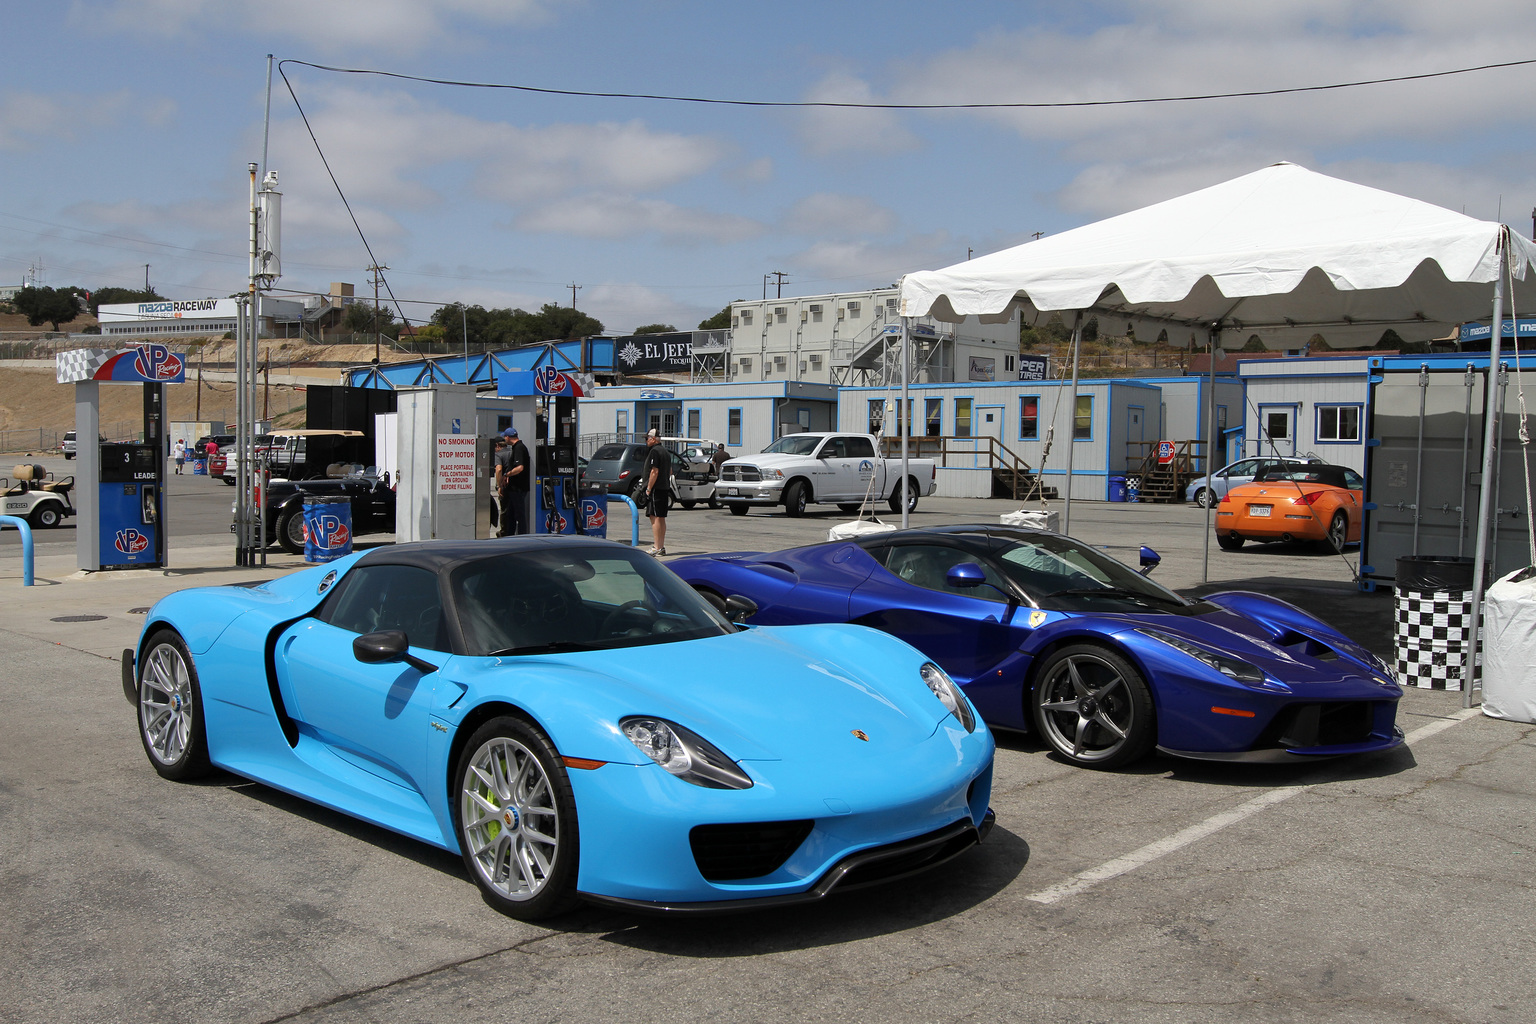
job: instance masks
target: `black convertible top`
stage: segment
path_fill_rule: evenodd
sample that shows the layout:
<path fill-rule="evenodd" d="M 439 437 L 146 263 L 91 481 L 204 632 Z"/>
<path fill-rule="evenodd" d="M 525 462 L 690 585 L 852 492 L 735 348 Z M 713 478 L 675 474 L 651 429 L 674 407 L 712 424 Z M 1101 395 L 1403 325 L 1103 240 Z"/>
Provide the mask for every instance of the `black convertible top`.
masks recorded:
<path fill-rule="evenodd" d="M 574 535 L 532 535 L 483 540 L 439 540 L 402 543 L 370 549 L 358 559 L 356 565 L 377 565 L 381 564 L 417 566 L 436 573 L 463 563 L 516 551 L 535 550 L 553 547 L 588 546 L 596 548 L 614 548 L 625 551 L 632 550 L 629 546 L 605 540 Z"/>

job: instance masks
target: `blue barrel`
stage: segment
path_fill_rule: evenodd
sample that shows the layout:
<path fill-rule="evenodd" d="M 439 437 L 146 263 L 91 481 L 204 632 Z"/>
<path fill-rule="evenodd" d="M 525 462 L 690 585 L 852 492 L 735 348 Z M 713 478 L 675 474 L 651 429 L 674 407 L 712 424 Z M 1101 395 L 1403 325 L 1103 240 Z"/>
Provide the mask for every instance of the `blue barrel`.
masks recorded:
<path fill-rule="evenodd" d="M 1108 477 L 1108 502 L 1125 502 L 1127 498 L 1126 476 L 1122 475 L 1113 475 Z"/>
<path fill-rule="evenodd" d="M 580 499 L 578 514 L 578 526 L 581 533 L 587 536 L 607 539 L 607 518 L 606 514 L 607 496 L 602 485 L 596 485 L 598 494 L 583 494 Z"/>
<path fill-rule="evenodd" d="M 191 460 L 192 471 L 193 475 L 207 475 L 207 463 L 205 459 L 200 458 Z"/>
<path fill-rule="evenodd" d="M 352 512 L 350 503 L 325 496 L 310 495 L 304 498 L 303 517 L 305 540 L 305 561 L 312 563 L 328 562 L 352 553 Z"/>

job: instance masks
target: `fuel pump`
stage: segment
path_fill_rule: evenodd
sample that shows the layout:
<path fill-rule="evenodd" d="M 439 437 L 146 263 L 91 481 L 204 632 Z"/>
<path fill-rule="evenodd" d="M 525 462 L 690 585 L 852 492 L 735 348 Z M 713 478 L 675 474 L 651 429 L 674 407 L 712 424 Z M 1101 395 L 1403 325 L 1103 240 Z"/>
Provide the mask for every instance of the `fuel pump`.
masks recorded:
<path fill-rule="evenodd" d="M 162 511 L 160 478 L 163 465 L 159 443 L 141 444 L 104 443 L 100 445 L 100 464 L 98 491 L 100 544 L 99 568 L 164 565 L 164 533 L 161 527 Z"/>

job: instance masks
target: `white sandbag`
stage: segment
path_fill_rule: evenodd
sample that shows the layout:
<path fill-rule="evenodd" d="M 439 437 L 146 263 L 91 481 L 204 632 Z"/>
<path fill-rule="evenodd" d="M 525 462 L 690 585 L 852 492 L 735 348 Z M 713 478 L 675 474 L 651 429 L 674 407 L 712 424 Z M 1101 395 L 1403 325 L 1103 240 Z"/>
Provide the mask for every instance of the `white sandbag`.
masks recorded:
<path fill-rule="evenodd" d="M 1053 510 L 1021 510 L 1000 515 L 999 520 L 1001 525 L 1023 527 L 1023 528 L 1056 532 L 1060 532 L 1060 512 Z"/>
<path fill-rule="evenodd" d="M 870 534 L 897 530 L 896 526 L 883 523 L 878 521 L 862 520 L 857 520 L 838 524 L 829 529 L 828 541 L 849 540 Z"/>
<path fill-rule="evenodd" d="M 1484 644 L 1482 672 L 1483 692 L 1482 711 L 1489 717 L 1536 724 L 1536 674 L 1531 669 L 1536 663 L 1536 573 L 1521 569 L 1497 581 L 1486 592 L 1484 608 Z M 1531 577 L 1516 581 L 1523 574 Z"/>

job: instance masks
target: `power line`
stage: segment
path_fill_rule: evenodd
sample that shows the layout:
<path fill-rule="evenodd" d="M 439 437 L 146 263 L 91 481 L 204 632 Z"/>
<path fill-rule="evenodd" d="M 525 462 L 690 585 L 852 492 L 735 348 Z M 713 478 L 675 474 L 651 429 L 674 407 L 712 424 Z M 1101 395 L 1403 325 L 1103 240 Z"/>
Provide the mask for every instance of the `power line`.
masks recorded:
<path fill-rule="evenodd" d="M 1078 108 L 1205 101 L 1220 99 L 1264 97 L 1336 90 L 1431 79 L 1498 69 L 1536 64 L 1535 58 L 1430 72 L 1327 84 L 1229 92 L 1098 100 L 1062 101 L 1012 101 L 953 103 L 896 103 L 837 101 L 791 101 L 732 99 L 696 96 L 559 89 L 507 83 L 488 83 L 435 78 L 374 69 L 337 67 L 290 59 L 278 62 L 279 72 L 286 63 L 338 74 L 367 75 L 446 86 L 513 91 L 559 96 L 606 99 L 623 99 L 766 108 L 825 108 L 899 110 L 1044 109 Z"/>

